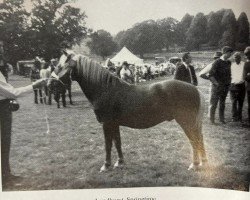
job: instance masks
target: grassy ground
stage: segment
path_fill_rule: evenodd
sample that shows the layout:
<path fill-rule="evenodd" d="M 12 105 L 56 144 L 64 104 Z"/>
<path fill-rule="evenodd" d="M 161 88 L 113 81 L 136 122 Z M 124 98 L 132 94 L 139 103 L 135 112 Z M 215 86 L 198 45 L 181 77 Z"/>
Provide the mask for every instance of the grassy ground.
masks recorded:
<path fill-rule="evenodd" d="M 21 106 L 20 110 L 14 113 L 11 153 L 11 167 L 14 174 L 23 177 L 17 184 L 8 183 L 3 186 L 3 190 L 37 190 L 98 188 L 160 186 L 192 186 L 241 190 L 249 190 L 249 184 L 245 181 L 250 169 L 250 157 L 249 153 L 250 143 L 250 130 L 239 123 L 230 122 L 231 112 L 231 103 L 227 98 L 226 111 L 226 119 L 228 123 L 224 125 L 213 126 L 209 124 L 205 113 L 203 132 L 209 161 L 211 166 L 211 170 L 194 172 L 187 170 L 192 158 L 190 145 L 182 130 L 175 121 L 162 123 L 150 129 L 138 130 L 121 127 L 122 144 L 126 165 L 122 170 L 112 170 L 105 173 L 98 173 L 105 157 L 104 150 L 104 140 L 101 126 L 96 120 L 90 105 L 78 86 L 75 82 L 73 88 L 73 95 L 74 105 L 70 105 L 65 108 L 57 109 L 54 101 L 51 106 L 39 104 L 34 104 L 32 95 L 19 99 Z M 9 82 L 15 86 L 27 85 L 30 80 L 16 76 L 11 76 Z M 209 82 L 200 79 L 199 88 L 205 96 L 208 106 Z M 45 108 L 48 114 L 50 125 L 50 133 L 46 134 Z M 117 159 L 116 153 L 113 149 L 113 163 Z M 247 117 L 245 106 L 244 111 L 244 121 Z"/>

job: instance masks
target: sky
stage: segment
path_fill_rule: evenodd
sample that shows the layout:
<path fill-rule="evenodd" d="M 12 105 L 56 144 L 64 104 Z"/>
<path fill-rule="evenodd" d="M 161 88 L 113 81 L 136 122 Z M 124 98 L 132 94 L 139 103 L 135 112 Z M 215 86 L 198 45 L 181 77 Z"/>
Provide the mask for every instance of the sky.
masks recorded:
<path fill-rule="evenodd" d="M 136 23 L 144 21 L 144 20 L 153 19 L 155 20 L 160 19 L 167 17 L 172 17 L 179 20 L 187 13 L 195 15 L 199 12 L 203 12 L 204 14 L 208 14 L 212 11 L 217 11 L 223 8 L 229 8 L 233 10 L 237 19 L 239 15 L 243 10 L 247 15 L 250 22 L 250 0 L 78 0 L 76 4 L 84 11 L 88 17 L 87 21 L 87 25 L 94 29 L 94 30 L 103 29 L 110 32 L 113 35 L 117 33 L 122 30 L 125 30 L 131 27 Z"/>

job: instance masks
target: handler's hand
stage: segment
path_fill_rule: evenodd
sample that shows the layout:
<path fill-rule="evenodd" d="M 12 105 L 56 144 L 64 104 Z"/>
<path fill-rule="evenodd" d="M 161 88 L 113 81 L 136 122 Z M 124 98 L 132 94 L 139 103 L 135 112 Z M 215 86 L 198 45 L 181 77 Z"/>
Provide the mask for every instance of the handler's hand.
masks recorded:
<path fill-rule="evenodd" d="M 43 78 L 44 79 L 40 79 L 34 82 L 33 83 L 32 85 L 34 90 L 35 89 L 41 88 L 47 85 L 47 79 Z"/>

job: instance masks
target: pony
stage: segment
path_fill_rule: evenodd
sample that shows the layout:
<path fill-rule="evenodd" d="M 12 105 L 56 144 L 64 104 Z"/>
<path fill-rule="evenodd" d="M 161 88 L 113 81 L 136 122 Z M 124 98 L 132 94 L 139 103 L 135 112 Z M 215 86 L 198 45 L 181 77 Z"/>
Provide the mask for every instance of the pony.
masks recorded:
<path fill-rule="evenodd" d="M 49 92 L 51 97 L 51 94 L 54 94 L 54 99 L 57 103 L 57 108 L 60 108 L 60 98 L 62 98 L 62 101 L 63 107 L 66 107 L 66 93 L 68 90 L 68 95 L 70 102 L 71 105 L 73 105 L 71 89 L 72 82 L 70 76 L 65 76 L 63 79 L 63 81 L 58 81 L 55 79 L 50 79 L 48 84 L 49 86 Z M 53 74 L 56 74 L 59 70 L 61 66 L 59 65 L 57 66 L 56 66 L 53 72 Z M 51 101 L 48 103 L 51 104 Z"/>
<path fill-rule="evenodd" d="M 106 157 L 104 163 L 100 169 L 101 172 L 111 169 L 111 155 L 112 143 L 114 142 L 118 155 L 118 160 L 114 163 L 114 168 L 123 167 L 124 163 L 124 159 L 121 146 L 121 140 L 119 126 L 125 126 L 137 129 L 145 129 L 156 125 L 162 122 L 174 120 L 174 118 L 184 131 L 192 147 L 193 153 L 193 161 L 188 169 L 199 169 L 207 165 L 207 161 L 202 132 L 202 121 L 204 109 L 204 101 L 196 86 L 176 80 L 167 80 L 160 82 L 147 85 L 136 85 L 130 84 L 113 75 L 106 69 L 96 62 L 80 54 L 69 53 L 65 50 L 64 53 L 67 57 L 63 66 L 57 72 L 57 76 L 61 81 L 70 74 L 72 79 L 78 82 L 83 92 L 92 105 L 98 122 L 102 123 L 105 142 Z"/>

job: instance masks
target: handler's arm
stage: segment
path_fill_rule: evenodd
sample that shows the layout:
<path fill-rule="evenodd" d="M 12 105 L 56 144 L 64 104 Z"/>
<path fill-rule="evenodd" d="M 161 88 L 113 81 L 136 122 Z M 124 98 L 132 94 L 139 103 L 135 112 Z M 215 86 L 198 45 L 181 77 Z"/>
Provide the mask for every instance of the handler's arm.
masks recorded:
<path fill-rule="evenodd" d="M 4 82 L 0 81 L 0 96 L 2 96 L 8 99 L 15 99 L 33 91 L 33 86 L 31 85 L 23 87 L 15 88 L 9 84 Z"/>

